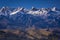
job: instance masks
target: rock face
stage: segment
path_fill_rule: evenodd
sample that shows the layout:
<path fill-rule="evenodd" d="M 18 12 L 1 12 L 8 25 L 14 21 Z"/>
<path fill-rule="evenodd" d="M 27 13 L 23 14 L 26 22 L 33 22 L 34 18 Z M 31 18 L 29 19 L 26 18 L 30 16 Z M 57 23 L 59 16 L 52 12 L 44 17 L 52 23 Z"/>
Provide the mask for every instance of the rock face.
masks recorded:
<path fill-rule="evenodd" d="M 35 26 L 37 28 L 47 28 L 45 27 L 53 28 L 57 27 L 58 29 L 60 26 L 60 10 L 55 7 L 51 8 L 43 8 L 39 9 L 32 7 L 32 9 L 28 10 L 28 9 L 17 7 L 19 8 L 11 8 L 7 7 L 3 7 L 1 8 L 0 9 L 0 29 L 7 29 L 5 28 L 10 29 L 26 29 L 24 28 Z M 4 24 L 4 25 L 3 26 L 3 24 Z"/>

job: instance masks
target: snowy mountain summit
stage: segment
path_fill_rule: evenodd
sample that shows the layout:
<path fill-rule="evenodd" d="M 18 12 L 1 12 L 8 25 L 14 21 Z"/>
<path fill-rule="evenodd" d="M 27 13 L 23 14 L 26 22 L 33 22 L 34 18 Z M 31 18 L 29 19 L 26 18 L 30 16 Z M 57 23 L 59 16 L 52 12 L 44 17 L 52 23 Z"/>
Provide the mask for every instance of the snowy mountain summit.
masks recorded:
<path fill-rule="evenodd" d="M 13 8 L 15 9 L 7 7 L 3 7 L 1 8 L 0 9 L 0 15 L 9 15 L 7 14 L 12 15 L 22 12 L 23 12 L 27 14 L 38 15 L 45 15 L 51 11 L 58 12 L 60 12 L 60 11 L 58 11 L 56 7 L 50 8 L 43 8 L 39 9 L 32 7 L 32 9 L 28 10 L 28 9 L 17 7 L 19 8 Z"/>

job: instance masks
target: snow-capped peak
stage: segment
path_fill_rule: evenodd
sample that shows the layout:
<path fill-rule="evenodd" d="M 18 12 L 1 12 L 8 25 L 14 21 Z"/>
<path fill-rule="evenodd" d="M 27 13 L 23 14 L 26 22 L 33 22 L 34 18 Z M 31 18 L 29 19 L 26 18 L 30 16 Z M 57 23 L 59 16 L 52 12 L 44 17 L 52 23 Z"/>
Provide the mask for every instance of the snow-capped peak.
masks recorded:
<path fill-rule="evenodd" d="M 5 11 L 6 7 L 2 7 L 0 10 L 0 12 Z"/>
<path fill-rule="evenodd" d="M 0 15 L 5 15 L 5 16 L 9 15 L 10 11 L 8 7 L 2 7 L 0 10 Z"/>
<path fill-rule="evenodd" d="M 37 9 L 33 7 L 32 10 L 29 11 L 28 14 L 37 15 L 45 15 L 49 12 L 44 8 L 40 9 Z M 33 11 L 33 9 L 34 9 L 34 10 Z"/>
<path fill-rule="evenodd" d="M 57 11 L 59 10 L 55 7 L 51 8 L 42 8 L 37 10 L 36 8 L 32 7 L 32 10 L 30 10 L 26 13 L 31 14 L 36 16 L 37 15 L 42 16 L 43 15 L 47 15 L 50 11 L 59 12 L 60 12 L 60 11 Z"/>
<path fill-rule="evenodd" d="M 34 7 L 33 6 L 31 10 L 33 11 L 37 11 L 38 9 Z"/>
<path fill-rule="evenodd" d="M 27 14 L 36 15 L 40 15 L 38 16 L 43 15 L 45 15 L 50 11 L 58 12 L 59 11 L 55 9 L 58 9 L 56 7 L 50 8 L 44 8 L 38 9 L 34 7 L 31 7 L 33 8 L 29 10 L 27 9 L 22 7 L 21 9 L 21 7 L 15 8 L 14 8 L 12 12 L 9 8 L 10 7 L 2 7 L 0 10 L 0 15 L 9 15 L 7 14 L 12 15 L 22 12 L 24 13 L 25 12 Z"/>
<path fill-rule="evenodd" d="M 17 10 L 10 13 L 10 15 L 13 15 L 23 10 L 25 8 L 17 8 Z"/>
<path fill-rule="evenodd" d="M 54 7 L 53 6 L 52 11 L 56 11 L 56 7 Z"/>

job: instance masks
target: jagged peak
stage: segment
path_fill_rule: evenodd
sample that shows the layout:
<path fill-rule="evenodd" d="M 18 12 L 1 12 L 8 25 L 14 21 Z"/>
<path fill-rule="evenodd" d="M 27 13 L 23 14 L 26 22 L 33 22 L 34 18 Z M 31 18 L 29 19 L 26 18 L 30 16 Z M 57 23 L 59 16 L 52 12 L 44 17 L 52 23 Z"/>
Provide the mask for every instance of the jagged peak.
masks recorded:
<path fill-rule="evenodd" d="M 56 9 L 58 8 L 54 7 L 53 6 L 52 11 L 56 11 Z"/>
<path fill-rule="evenodd" d="M 32 10 L 31 8 L 32 11 L 37 11 L 38 9 L 32 6 Z"/>
<path fill-rule="evenodd" d="M 56 7 L 50 8 L 44 8 L 38 9 L 34 7 L 33 6 L 31 10 L 28 10 L 28 9 L 21 7 L 17 7 L 19 8 L 16 8 L 8 14 L 13 15 L 19 12 L 24 12 L 28 14 L 34 14 L 32 15 L 39 14 L 37 15 L 46 14 L 50 11 L 57 11 L 56 10 L 57 8 Z M 0 12 L 4 12 L 5 11 L 10 10 L 9 7 L 2 7 L 0 10 Z M 50 10 L 50 9 L 51 9 L 52 10 Z"/>
<path fill-rule="evenodd" d="M 24 8 L 17 7 L 19 8 L 15 9 L 15 11 L 11 12 L 10 15 L 13 15 L 24 10 Z"/>
<path fill-rule="evenodd" d="M 9 9 L 9 7 L 5 7 L 3 6 L 0 10 L 0 12 L 5 11 L 8 9 Z"/>

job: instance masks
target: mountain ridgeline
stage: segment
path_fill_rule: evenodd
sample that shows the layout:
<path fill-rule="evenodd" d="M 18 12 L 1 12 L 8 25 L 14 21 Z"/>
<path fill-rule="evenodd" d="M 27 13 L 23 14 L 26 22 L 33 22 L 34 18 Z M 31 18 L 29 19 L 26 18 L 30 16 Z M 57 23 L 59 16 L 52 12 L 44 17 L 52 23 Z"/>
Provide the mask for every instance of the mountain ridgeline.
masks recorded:
<path fill-rule="evenodd" d="M 19 8 L 21 7 L 15 8 L 4 7 L 0 8 L 0 29 L 7 29 L 5 28 L 10 29 L 24 29 L 28 27 L 32 27 L 33 26 L 37 28 L 48 28 L 46 27 L 52 28 L 56 28 L 54 27 L 60 28 L 60 9 L 56 8 L 57 7 L 49 8 L 43 8 L 39 9 L 32 7 L 33 8 L 29 10 L 25 8 Z"/>

